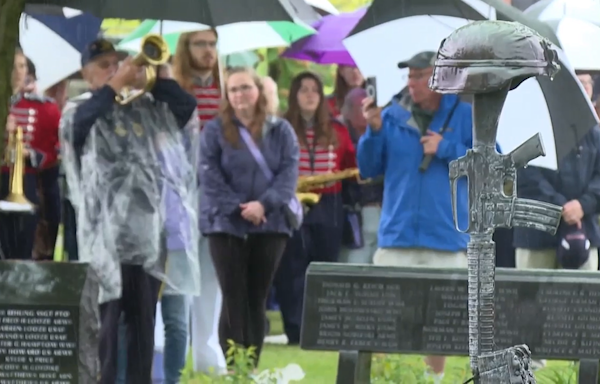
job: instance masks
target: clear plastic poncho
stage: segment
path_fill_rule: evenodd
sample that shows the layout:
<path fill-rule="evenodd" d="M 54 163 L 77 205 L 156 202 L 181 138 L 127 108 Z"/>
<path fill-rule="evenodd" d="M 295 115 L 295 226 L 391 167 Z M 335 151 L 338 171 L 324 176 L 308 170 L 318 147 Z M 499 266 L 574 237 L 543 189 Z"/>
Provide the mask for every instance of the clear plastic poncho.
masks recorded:
<path fill-rule="evenodd" d="M 61 149 L 63 166 L 68 184 L 68 196 L 77 214 L 77 233 L 80 261 L 89 263 L 100 280 L 100 303 L 120 298 L 122 290 L 121 264 L 142 265 L 146 271 L 163 282 L 164 294 L 182 294 L 199 295 L 200 277 L 198 250 L 198 190 L 197 169 L 199 150 L 199 120 L 195 112 L 185 129 L 179 128 L 173 115 L 165 103 L 155 101 L 148 93 L 127 106 L 114 105 L 112 111 L 97 119 L 81 150 L 77 151 L 73 146 L 74 131 L 73 118 L 78 107 L 91 96 L 85 94 L 70 101 L 65 108 L 61 122 Z"/>

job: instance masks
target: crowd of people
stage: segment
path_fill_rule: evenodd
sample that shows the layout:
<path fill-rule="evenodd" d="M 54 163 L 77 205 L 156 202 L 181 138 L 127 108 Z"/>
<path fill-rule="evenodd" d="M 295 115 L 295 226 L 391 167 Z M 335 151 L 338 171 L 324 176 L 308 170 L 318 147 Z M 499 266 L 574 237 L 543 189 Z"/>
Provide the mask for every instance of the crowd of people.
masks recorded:
<path fill-rule="evenodd" d="M 64 225 L 65 248 L 70 260 L 82 260 L 102 269 L 101 329 L 100 338 L 101 383 L 151 382 L 156 304 L 160 300 L 165 332 L 164 370 L 166 383 L 178 383 L 190 342 L 196 371 L 226 373 L 228 340 L 245 347 L 256 347 L 257 366 L 266 331 L 266 307 L 271 291 L 280 309 L 288 344 L 300 342 L 305 272 L 310 262 L 341 262 L 396 266 L 466 267 L 467 235 L 457 232 L 452 214 L 448 164 L 466 153 L 472 142 L 472 107 L 454 95 L 441 95 L 428 89 L 436 52 L 422 52 L 397 65 L 408 70 L 408 85 L 383 108 L 376 106 L 364 89 L 365 80 L 356 67 L 339 66 L 333 95 L 325 95 L 322 80 L 310 71 L 298 74 L 291 83 L 287 112 L 278 113 L 277 84 L 270 78 L 260 78 L 251 68 L 231 68 L 225 73 L 218 72 L 217 34 L 211 30 L 181 34 L 171 65 L 160 66 L 153 90 L 127 107 L 114 102 L 124 88 L 144 88 L 143 70 L 105 39 L 91 42 L 82 56 L 82 75 L 90 91 L 67 102 L 64 81 L 42 96 L 35 93 L 35 70 L 21 50 L 16 51 L 12 83 L 15 95 L 6 131 L 25 130 L 25 196 L 40 208 L 35 215 L 0 214 L 0 242 L 4 259 L 49 259 L 53 253 L 47 250 L 35 256 L 34 243 L 54 244 L 60 222 Z M 556 237 L 531 229 L 504 230 L 496 232 L 498 266 L 525 268 L 563 268 L 597 270 L 600 241 L 600 130 L 595 126 L 570 156 L 560 161 L 561 173 L 531 166 L 519 172 L 518 195 L 563 206 L 563 220 Z M 328 176 L 357 167 L 361 177 L 323 183 L 310 191 L 318 195 L 318 201 L 299 212 L 296 195 L 299 177 Z M 444 357 L 430 356 L 426 360 L 438 382 L 444 374 Z M 59 152 L 67 183 L 62 203 L 58 191 Z M 9 193 L 10 163 L 3 166 L 1 199 Z M 459 222 L 468 214 L 466 190 L 458 198 Z M 162 205 L 156 230 L 146 230 L 155 218 L 153 207 Z M 594 82 L 584 73 L 579 77 L 591 96 Z M 165 159 L 169 148 L 175 152 L 175 171 Z M 430 159 L 425 170 L 422 166 L 424 157 Z"/>

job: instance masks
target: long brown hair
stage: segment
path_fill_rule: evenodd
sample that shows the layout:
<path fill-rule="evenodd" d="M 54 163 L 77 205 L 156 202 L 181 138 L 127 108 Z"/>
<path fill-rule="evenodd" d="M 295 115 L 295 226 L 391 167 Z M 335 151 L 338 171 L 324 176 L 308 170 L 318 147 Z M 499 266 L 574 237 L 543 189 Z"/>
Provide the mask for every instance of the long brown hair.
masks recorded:
<path fill-rule="evenodd" d="M 173 57 L 173 63 L 172 65 L 174 77 L 181 87 L 190 93 L 193 93 L 193 58 L 190 51 L 190 39 L 196 32 L 188 32 L 180 34 L 175 53 Z M 213 80 L 218 87 L 220 87 L 220 75 L 218 62 L 213 69 Z M 218 36 L 216 31 L 212 30 L 217 38 Z"/>
<path fill-rule="evenodd" d="M 334 90 L 332 95 L 335 101 L 336 108 L 340 111 L 343 105 L 345 97 L 352 88 L 350 87 L 341 73 L 341 68 L 342 67 L 338 66 L 336 73 Z M 364 80 L 362 86 L 364 88 Z"/>
<path fill-rule="evenodd" d="M 259 92 L 259 96 L 256 104 L 253 122 L 247 127 L 256 141 L 260 140 L 262 133 L 262 127 L 267 117 L 267 101 L 261 77 L 257 75 L 254 69 L 242 67 L 235 67 L 228 70 L 226 74 L 224 95 L 226 96 L 222 100 L 219 112 L 219 116 L 222 122 L 223 135 L 226 141 L 235 148 L 239 147 L 240 137 L 238 127 L 234 121 L 235 116 L 233 108 L 230 103 L 227 93 L 227 84 L 230 76 L 237 74 L 246 74 L 251 77 Z"/>
<path fill-rule="evenodd" d="M 332 126 L 331 116 L 325 98 L 323 88 L 323 83 L 317 75 L 311 72 L 302 72 L 292 80 L 288 97 L 288 109 L 284 117 L 288 120 L 294 129 L 298 138 L 299 142 L 305 146 L 309 146 L 306 139 L 306 124 L 301 114 L 298 98 L 298 94 L 302 85 L 303 80 L 310 79 L 316 81 L 320 99 L 314 118 L 315 141 L 324 146 L 332 145 L 337 146 L 337 134 Z"/>

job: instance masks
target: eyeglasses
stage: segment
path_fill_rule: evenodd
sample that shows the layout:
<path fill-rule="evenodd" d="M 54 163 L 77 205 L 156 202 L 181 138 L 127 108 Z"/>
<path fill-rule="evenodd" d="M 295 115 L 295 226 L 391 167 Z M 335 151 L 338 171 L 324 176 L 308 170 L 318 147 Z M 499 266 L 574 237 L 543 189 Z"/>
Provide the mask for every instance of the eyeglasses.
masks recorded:
<path fill-rule="evenodd" d="M 196 41 L 190 42 L 190 44 L 192 47 L 199 48 L 208 48 L 208 47 L 212 48 L 216 48 L 217 44 L 217 41 L 209 41 L 203 40 L 200 40 Z"/>
<path fill-rule="evenodd" d="M 240 92 L 241 93 L 246 93 L 254 89 L 254 86 L 246 84 L 243 85 L 235 87 L 232 87 L 228 89 L 228 93 L 231 94 Z"/>

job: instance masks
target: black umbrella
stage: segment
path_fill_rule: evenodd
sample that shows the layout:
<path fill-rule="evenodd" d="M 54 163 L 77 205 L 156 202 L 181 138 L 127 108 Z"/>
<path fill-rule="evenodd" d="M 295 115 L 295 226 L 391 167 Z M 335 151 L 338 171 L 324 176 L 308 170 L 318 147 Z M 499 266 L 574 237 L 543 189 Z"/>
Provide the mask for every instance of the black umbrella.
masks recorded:
<path fill-rule="evenodd" d="M 560 47 L 558 39 L 550 26 L 525 15 L 519 10 L 505 3 L 501 0 L 461 0 L 374 0 L 366 14 L 351 33 L 349 37 L 356 36 L 372 28 L 394 20 L 415 16 L 447 16 L 461 19 L 476 20 L 487 20 L 482 9 L 494 7 L 497 20 L 516 21 L 533 29 L 556 45 Z M 563 158 L 576 146 L 578 141 L 597 124 L 596 117 L 591 105 L 582 91 L 575 76 L 559 57 L 559 62 L 562 68 L 552 80 L 546 77 L 540 77 L 536 78 L 543 94 L 552 125 L 556 151 L 557 160 Z M 527 106 L 524 104 L 522 114 L 528 114 Z M 354 57 L 357 62 L 360 68 L 360 60 Z M 406 35 L 411 31 L 404 31 Z"/>
<path fill-rule="evenodd" d="M 303 0 L 126 0 L 26 0 L 26 11 L 30 13 L 62 13 L 62 7 L 74 8 L 91 13 L 98 17 L 104 18 L 145 19 L 187 21 L 201 23 L 215 27 L 238 22 L 265 21 L 296 21 L 301 20 L 307 22 L 318 20 L 321 16 Z"/>

